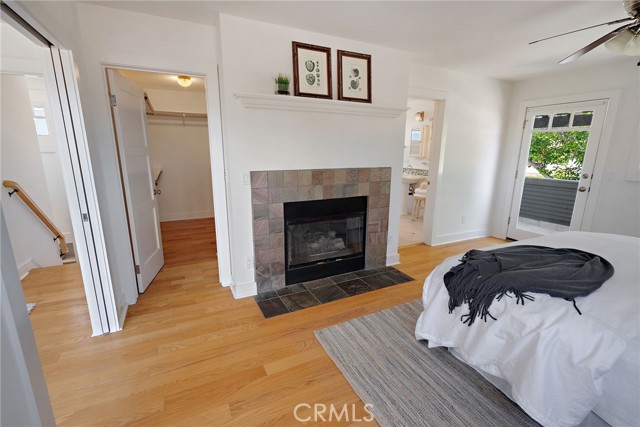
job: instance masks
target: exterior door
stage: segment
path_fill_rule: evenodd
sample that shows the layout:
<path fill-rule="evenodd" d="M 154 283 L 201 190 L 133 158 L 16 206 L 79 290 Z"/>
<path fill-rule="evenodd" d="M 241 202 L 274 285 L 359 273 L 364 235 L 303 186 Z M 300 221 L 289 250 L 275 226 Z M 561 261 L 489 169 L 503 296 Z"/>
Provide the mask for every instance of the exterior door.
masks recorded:
<path fill-rule="evenodd" d="M 152 165 L 147 136 L 146 114 L 143 90 L 114 70 L 109 69 L 108 73 L 111 101 L 127 209 L 131 240 L 133 248 L 138 287 L 140 293 L 145 291 L 164 263 L 162 243 L 157 202 L 154 192 Z"/>
<path fill-rule="evenodd" d="M 509 218 L 507 237 L 518 240 L 568 230 L 580 230 L 589 194 L 597 152 L 609 100 L 603 99 L 585 102 L 561 104 L 527 109 L 511 209 Z"/>

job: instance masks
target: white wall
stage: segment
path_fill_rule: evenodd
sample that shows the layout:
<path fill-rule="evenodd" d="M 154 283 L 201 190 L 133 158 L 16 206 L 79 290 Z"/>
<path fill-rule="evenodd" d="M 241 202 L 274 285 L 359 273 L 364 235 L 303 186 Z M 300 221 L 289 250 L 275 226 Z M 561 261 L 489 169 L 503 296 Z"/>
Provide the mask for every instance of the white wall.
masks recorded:
<path fill-rule="evenodd" d="M 1 180 L 11 180 L 17 182 L 46 214 L 50 214 L 52 210 L 33 119 L 33 115 L 26 78 L 22 76 L 1 74 L 1 85 L 2 122 L 1 131 Z M 7 189 L 2 187 L 1 199 L 4 207 L 15 257 L 21 276 L 28 272 L 31 268 L 60 265 L 59 248 L 51 233 L 45 226 L 16 195 L 9 197 Z"/>
<path fill-rule="evenodd" d="M 80 92 L 103 223 L 116 303 L 118 307 L 136 302 L 137 294 L 118 165 L 104 70 L 104 66 L 147 69 L 169 72 L 175 70 L 194 75 L 202 75 L 209 78 L 215 87 L 216 70 L 215 53 L 215 35 L 213 27 L 86 4 L 77 3 L 78 23 L 81 35 L 79 45 L 75 50 L 82 54 L 78 63 Z M 206 93 L 210 103 L 216 100 L 212 89 Z M 114 31 L 114 25 L 118 26 L 118 31 Z M 209 111 L 217 111 L 215 106 Z"/>
<path fill-rule="evenodd" d="M 408 62 L 404 54 L 398 51 L 336 37 L 229 16 L 220 15 L 225 148 L 229 179 L 230 226 L 234 277 L 236 284 L 251 286 L 254 282 L 253 268 L 246 265 L 246 259 L 253 256 L 250 185 L 243 183 L 243 176 L 253 170 L 311 169 L 355 167 L 392 167 L 392 188 L 396 188 L 401 178 L 404 114 L 397 118 L 389 118 L 296 111 L 246 109 L 233 97 L 233 93 L 253 93 L 272 94 L 274 90 L 272 76 L 280 72 L 292 74 L 292 41 L 296 41 L 330 47 L 332 51 L 333 93 L 337 99 L 337 82 L 336 49 L 372 54 L 372 103 L 403 108 L 407 103 Z M 387 259 L 397 258 L 397 238 L 400 207 L 398 190 L 391 193 L 391 205 Z M 248 62 L 258 66 L 247 66 Z"/>
<path fill-rule="evenodd" d="M 521 141 L 521 125 L 516 118 L 524 112 L 523 102 L 527 101 L 566 96 L 575 96 L 604 91 L 616 91 L 620 93 L 615 117 L 607 117 L 604 134 L 600 144 L 609 144 L 606 159 L 599 155 L 596 166 L 603 165 L 599 188 L 595 200 L 589 200 L 589 204 L 594 203 L 593 217 L 589 226 L 589 206 L 585 218 L 587 231 L 603 232 L 636 236 L 640 236 L 640 182 L 627 180 L 627 168 L 636 166 L 639 162 L 637 146 L 640 142 L 639 128 L 640 108 L 640 73 L 636 65 L 637 58 L 627 58 L 610 64 L 573 71 L 564 71 L 515 83 L 510 103 L 509 127 L 505 137 L 501 160 L 502 178 L 497 188 L 496 211 L 494 226 L 495 236 L 506 236 L 506 219 L 511 201 L 510 197 L 513 186 L 513 177 L 517 157 Z M 612 131 L 607 132 L 607 126 Z"/>
<path fill-rule="evenodd" d="M 210 217 L 214 216 L 213 207 L 213 194 L 207 120 L 192 118 L 185 119 L 165 117 L 148 117 L 148 139 L 154 166 L 163 168 L 157 189 L 162 190 L 158 198 L 160 221 L 168 221 Z M 156 111 L 206 113 L 206 101 L 204 93 L 145 89 Z"/>
<path fill-rule="evenodd" d="M 411 68 L 410 96 L 418 96 L 422 93 L 432 94 L 432 99 L 445 99 L 445 127 L 439 157 L 430 159 L 430 181 L 437 184 L 436 198 L 428 198 L 427 203 L 434 207 L 432 237 L 432 244 L 439 244 L 489 235 L 500 148 L 506 121 L 508 102 L 511 83 L 460 72 L 413 64 Z"/>

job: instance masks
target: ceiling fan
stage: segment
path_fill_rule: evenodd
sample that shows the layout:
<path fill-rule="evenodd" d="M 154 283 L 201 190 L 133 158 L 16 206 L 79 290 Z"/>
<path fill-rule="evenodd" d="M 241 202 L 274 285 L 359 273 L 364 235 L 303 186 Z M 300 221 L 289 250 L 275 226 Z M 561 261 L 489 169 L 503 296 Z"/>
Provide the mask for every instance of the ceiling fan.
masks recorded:
<path fill-rule="evenodd" d="M 572 61 L 582 56 L 602 44 L 610 50 L 616 53 L 631 56 L 640 56 L 640 0 L 624 0 L 623 5 L 630 17 L 583 28 L 534 41 L 528 44 L 532 44 L 581 31 L 607 25 L 613 25 L 621 23 L 625 24 L 594 41 L 576 52 L 560 61 L 559 64 L 564 64 Z"/>

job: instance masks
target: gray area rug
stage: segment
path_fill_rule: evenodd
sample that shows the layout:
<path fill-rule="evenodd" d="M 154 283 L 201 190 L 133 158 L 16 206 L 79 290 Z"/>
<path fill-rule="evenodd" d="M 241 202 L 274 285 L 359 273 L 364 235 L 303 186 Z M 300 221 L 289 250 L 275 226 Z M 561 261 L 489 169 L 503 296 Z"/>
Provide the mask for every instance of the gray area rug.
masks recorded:
<path fill-rule="evenodd" d="M 537 426 L 540 425 L 472 368 L 459 361 L 444 348 L 429 349 L 425 342 L 415 340 L 414 334 L 415 324 L 422 310 L 421 301 L 415 301 L 314 332 L 317 338 L 362 400 L 373 405 L 372 411 L 380 426 Z"/>

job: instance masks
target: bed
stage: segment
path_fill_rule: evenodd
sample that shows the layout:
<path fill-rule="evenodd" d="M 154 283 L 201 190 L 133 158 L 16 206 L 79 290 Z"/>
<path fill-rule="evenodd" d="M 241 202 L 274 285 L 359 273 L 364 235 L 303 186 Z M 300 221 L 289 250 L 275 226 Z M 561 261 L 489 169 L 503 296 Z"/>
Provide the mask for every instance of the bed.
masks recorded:
<path fill-rule="evenodd" d="M 428 347 L 447 347 L 456 357 L 473 367 L 514 401 L 533 418 L 544 426 L 553 427 L 589 425 L 636 426 L 640 424 L 640 340 L 640 239 L 625 236 L 583 232 L 564 232 L 504 245 L 537 245 L 558 248 L 575 248 L 602 256 L 614 266 L 615 274 L 598 289 L 589 295 L 575 300 L 582 315 L 578 313 L 571 302 L 541 294 L 533 294 L 535 301 L 527 301 L 524 305 L 517 305 L 514 298 L 495 299 L 490 307 L 490 314 L 497 319 L 479 320 L 469 327 L 459 319 L 468 312 L 466 303 L 449 314 L 448 305 L 449 296 L 443 281 L 443 275 L 459 262 L 461 255 L 448 258 L 426 278 L 423 294 L 424 310 L 416 324 L 416 339 L 428 340 Z"/>

